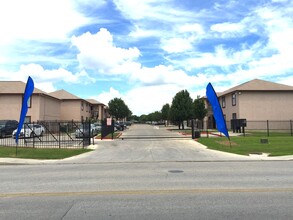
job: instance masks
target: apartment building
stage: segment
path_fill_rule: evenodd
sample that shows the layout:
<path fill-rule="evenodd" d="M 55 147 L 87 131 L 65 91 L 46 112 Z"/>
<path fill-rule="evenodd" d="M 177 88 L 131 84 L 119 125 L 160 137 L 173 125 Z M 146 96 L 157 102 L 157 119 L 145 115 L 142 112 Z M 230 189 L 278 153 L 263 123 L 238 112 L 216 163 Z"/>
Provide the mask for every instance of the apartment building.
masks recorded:
<path fill-rule="evenodd" d="M 285 85 L 258 79 L 252 80 L 217 94 L 219 99 L 220 104 L 222 108 L 224 116 L 228 123 L 231 119 L 246 119 L 250 121 L 257 121 L 276 120 L 280 121 L 287 120 L 293 120 L 293 86 Z M 213 115 L 211 107 L 207 103 L 208 113 L 206 120 L 208 120 L 209 127 L 216 127 L 213 119 Z"/>
<path fill-rule="evenodd" d="M 40 120 L 60 120 L 60 100 L 54 97 L 49 95 L 45 92 L 39 89 L 35 88 L 33 93 L 28 103 L 28 110 L 25 122 L 28 122 Z M 0 119 L 8 119 L 19 120 L 22 103 L 24 90 L 25 90 L 26 84 L 20 81 L 0 81 Z"/>
<path fill-rule="evenodd" d="M 101 120 L 108 115 L 105 105 L 95 100 L 86 100 L 72 94 L 64 90 L 59 90 L 51 93 L 47 93 L 37 88 L 35 88 L 28 104 L 29 108 L 27 113 L 26 122 L 41 121 L 53 121 L 51 120 L 66 121 L 70 120 L 79 121 L 92 119 L 97 119 Z M 0 119 L 10 119 L 19 120 L 23 97 L 26 84 L 20 81 L 0 81 Z"/>

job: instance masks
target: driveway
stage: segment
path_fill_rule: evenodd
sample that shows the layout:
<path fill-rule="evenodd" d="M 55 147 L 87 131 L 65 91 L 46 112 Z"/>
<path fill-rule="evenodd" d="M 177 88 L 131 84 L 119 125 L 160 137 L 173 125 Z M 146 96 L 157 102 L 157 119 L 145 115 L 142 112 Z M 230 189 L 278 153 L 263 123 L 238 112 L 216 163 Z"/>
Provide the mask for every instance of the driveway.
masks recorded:
<path fill-rule="evenodd" d="M 66 159 L 62 162 L 92 163 L 101 162 L 176 162 L 183 161 L 181 162 L 204 161 L 230 161 L 249 160 L 253 160 L 254 158 L 211 150 L 208 149 L 204 146 L 190 138 L 176 132 L 168 131 L 166 127 L 160 126 L 144 125 L 136 124 L 129 127 L 129 129 L 125 130 L 120 138 L 116 140 L 97 140 L 95 143 L 96 150 L 87 154 L 73 158 Z"/>

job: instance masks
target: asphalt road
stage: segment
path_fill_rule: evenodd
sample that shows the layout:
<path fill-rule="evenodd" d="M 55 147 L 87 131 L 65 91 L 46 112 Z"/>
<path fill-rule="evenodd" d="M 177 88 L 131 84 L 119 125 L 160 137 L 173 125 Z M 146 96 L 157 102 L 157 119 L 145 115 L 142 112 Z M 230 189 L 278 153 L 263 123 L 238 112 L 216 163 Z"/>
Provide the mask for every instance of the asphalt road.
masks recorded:
<path fill-rule="evenodd" d="M 0 165 L 0 219 L 165 219 L 293 219 L 293 161 L 254 161 L 233 155 L 208 151 L 191 140 L 176 139 L 172 141 L 165 138 L 158 139 L 126 139 L 117 141 L 103 141 L 98 143 L 98 147 L 94 152 L 62 161 L 14 164 Z M 124 133 L 124 137 L 135 134 L 135 126 Z M 149 126 L 149 135 L 156 130 L 161 130 Z M 160 136 L 166 135 L 162 128 Z"/>

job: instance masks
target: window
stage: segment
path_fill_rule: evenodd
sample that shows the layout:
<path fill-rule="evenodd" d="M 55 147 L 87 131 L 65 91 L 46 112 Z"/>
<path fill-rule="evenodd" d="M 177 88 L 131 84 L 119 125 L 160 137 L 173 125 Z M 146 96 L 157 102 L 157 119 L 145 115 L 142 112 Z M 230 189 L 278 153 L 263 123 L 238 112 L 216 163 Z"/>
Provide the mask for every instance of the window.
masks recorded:
<path fill-rule="evenodd" d="M 26 116 L 24 122 L 25 123 L 31 123 L 31 116 Z"/>
<path fill-rule="evenodd" d="M 225 96 L 223 96 L 222 99 L 222 108 L 225 108 L 226 107 Z"/>
<path fill-rule="evenodd" d="M 84 102 L 82 100 L 81 105 L 81 109 L 83 112 L 84 108 Z"/>
<path fill-rule="evenodd" d="M 27 103 L 29 109 L 30 107 L 31 109 L 32 103 L 32 96 L 30 96 Z"/>
<path fill-rule="evenodd" d="M 232 113 L 232 119 L 237 119 L 237 117 L 236 113 Z"/>
<path fill-rule="evenodd" d="M 232 96 L 232 106 L 236 106 L 236 93 L 233 93 Z"/>
<path fill-rule="evenodd" d="M 32 106 L 32 97 L 31 95 L 28 99 L 27 104 L 28 108 L 31 108 Z M 24 97 L 22 97 L 22 102 L 24 99 Z"/>

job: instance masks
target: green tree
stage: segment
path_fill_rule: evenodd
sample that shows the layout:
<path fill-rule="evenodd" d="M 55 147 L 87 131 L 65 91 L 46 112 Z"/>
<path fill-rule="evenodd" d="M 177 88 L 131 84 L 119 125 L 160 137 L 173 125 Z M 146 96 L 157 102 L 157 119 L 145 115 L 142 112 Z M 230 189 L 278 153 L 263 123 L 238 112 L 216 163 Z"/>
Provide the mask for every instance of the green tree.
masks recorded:
<path fill-rule="evenodd" d="M 191 118 L 192 117 L 192 113 L 193 101 L 189 94 L 190 93 L 186 90 L 181 90 L 183 91 L 178 92 L 173 99 L 170 111 L 170 114 L 171 120 L 177 123 L 178 123 L 179 129 L 181 129 L 181 125 L 182 125 L 182 129 L 184 129 L 184 120 L 187 120 Z"/>
<path fill-rule="evenodd" d="M 170 120 L 170 106 L 168 103 L 166 104 L 162 107 L 161 113 L 162 115 L 162 120 L 163 120 L 167 121 L 167 125 L 168 123 L 169 118 Z"/>
<path fill-rule="evenodd" d="M 195 119 L 199 119 L 197 120 L 199 121 L 201 126 L 199 127 L 203 128 L 203 120 L 207 114 L 208 111 L 207 110 L 205 107 L 205 105 L 204 100 L 199 98 L 198 96 L 197 99 L 194 100 L 193 104 L 193 108 L 194 112 L 192 113 L 195 115 L 193 115 Z"/>
<path fill-rule="evenodd" d="M 115 98 L 111 100 L 110 100 L 108 104 L 109 110 L 110 115 L 117 120 L 122 119 L 128 117 L 130 117 L 132 113 L 129 109 L 127 105 L 125 103 L 121 98 Z"/>

